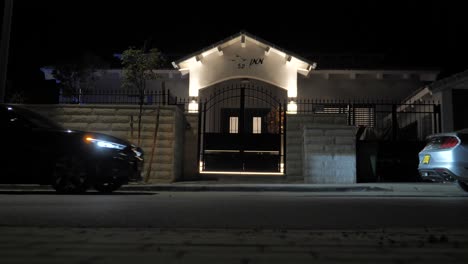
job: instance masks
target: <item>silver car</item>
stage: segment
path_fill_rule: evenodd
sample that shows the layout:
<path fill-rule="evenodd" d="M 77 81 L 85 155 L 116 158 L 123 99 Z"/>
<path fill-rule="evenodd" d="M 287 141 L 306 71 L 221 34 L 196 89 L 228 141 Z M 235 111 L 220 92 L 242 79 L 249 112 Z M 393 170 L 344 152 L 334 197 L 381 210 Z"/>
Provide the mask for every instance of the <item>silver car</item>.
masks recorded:
<path fill-rule="evenodd" d="M 427 143 L 424 149 L 419 154 L 419 165 L 418 167 L 419 173 L 424 180 L 427 180 L 441 182 L 451 182 L 456 181 L 461 189 L 468 192 L 468 129 L 458 131 L 449 133 L 434 134 L 427 137 Z"/>

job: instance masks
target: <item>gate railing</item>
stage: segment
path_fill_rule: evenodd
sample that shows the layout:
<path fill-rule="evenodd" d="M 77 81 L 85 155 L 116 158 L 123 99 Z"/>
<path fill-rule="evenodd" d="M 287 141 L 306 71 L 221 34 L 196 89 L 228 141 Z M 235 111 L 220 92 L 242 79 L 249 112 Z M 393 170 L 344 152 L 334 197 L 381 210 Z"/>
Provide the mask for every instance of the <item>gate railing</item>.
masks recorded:
<path fill-rule="evenodd" d="M 429 134 L 441 132 L 441 111 L 440 104 L 434 101 L 394 102 L 379 100 L 327 100 L 299 98 L 295 100 L 297 107 L 297 114 L 340 114 L 345 116 L 348 125 L 359 127 L 358 138 L 376 137 L 388 140 L 402 139 L 419 140 L 423 139 Z M 140 104 L 141 95 L 138 90 L 124 89 L 114 90 L 97 90 L 79 91 L 75 93 L 59 95 L 58 103 L 67 104 Z M 178 105 L 184 112 L 189 112 L 189 105 L 194 101 L 184 98 L 179 98 L 173 95 L 170 90 L 156 91 L 147 90 L 143 96 L 143 105 Z M 243 86 L 249 89 L 256 90 L 266 94 L 270 92 L 266 89 L 260 89 L 249 86 Z M 283 105 L 287 106 L 287 100 L 275 99 Z M 210 100 L 209 97 L 205 99 L 199 99 L 199 104 Z M 231 91 L 239 87 L 232 86 Z M 230 96 L 229 92 L 225 95 Z"/>
<path fill-rule="evenodd" d="M 296 101 L 298 114 L 336 114 L 345 116 L 347 124 L 358 127 L 358 139 L 408 140 L 423 140 L 427 135 L 435 133 L 441 132 L 441 111 L 440 104 L 432 101 L 428 102 L 420 101 L 403 103 L 382 101 L 360 100 L 345 101 L 335 100 L 320 100 L 300 99 Z"/>

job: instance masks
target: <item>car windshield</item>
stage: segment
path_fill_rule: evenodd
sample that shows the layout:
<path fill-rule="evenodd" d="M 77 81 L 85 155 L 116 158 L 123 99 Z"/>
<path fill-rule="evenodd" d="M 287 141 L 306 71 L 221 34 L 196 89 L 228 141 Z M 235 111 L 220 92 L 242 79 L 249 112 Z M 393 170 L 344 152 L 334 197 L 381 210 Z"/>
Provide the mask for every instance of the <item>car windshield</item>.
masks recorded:
<path fill-rule="evenodd" d="M 12 107 L 12 110 L 18 115 L 32 123 L 35 127 L 39 128 L 48 129 L 63 130 L 64 128 L 60 125 L 49 119 L 33 111 L 24 108 L 16 107 Z"/>

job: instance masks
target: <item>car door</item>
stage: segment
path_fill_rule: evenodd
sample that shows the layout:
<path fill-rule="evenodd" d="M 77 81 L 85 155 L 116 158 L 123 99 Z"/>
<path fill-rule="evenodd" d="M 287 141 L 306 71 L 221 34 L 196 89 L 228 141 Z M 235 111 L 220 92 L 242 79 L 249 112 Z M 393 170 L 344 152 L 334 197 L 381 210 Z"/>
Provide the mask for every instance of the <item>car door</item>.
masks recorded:
<path fill-rule="evenodd" d="M 0 127 L 2 134 L 1 142 L 3 158 L 0 159 L 0 165 L 2 172 L 0 178 L 0 182 L 5 183 L 28 183 L 29 174 L 30 174 L 32 170 L 30 157 L 31 129 L 30 125 L 23 119 L 16 114 L 12 109 L 7 107 L 7 108 L 0 108 Z"/>

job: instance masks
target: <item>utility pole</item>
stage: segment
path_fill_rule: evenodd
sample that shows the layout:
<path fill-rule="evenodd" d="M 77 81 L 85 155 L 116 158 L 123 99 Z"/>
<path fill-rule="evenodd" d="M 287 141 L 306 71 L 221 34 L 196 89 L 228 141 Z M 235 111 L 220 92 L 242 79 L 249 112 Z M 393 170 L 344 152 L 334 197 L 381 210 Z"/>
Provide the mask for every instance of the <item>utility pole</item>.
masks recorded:
<path fill-rule="evenodd" d="M 0 47 L 0 103 L 4 103 L 5 97 L 6 86 L 7 70 L 8 66 L 9 46 L 11 26 L 11 22 L 13 7 L 13 0 L 5 0 L 4 9 L 2 32 Z"/>

